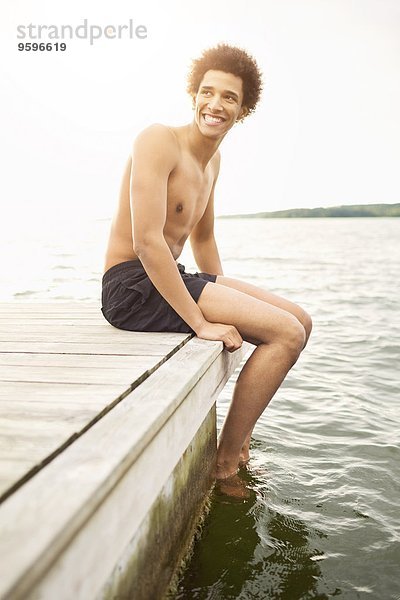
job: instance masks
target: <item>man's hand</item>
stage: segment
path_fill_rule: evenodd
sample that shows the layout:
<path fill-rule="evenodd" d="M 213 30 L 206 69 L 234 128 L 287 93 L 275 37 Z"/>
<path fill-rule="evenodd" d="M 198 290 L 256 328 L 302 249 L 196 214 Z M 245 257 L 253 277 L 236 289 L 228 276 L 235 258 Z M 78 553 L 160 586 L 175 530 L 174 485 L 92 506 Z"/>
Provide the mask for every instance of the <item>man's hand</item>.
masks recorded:
<path fill-rule="evenodd" d="M 243 342 L 242 338 L 235 326 L 205 321 L 196 331 L 197 337 L 208 340 L 217 341 L 222 341 L 225 347 L 229 352 L 233 352 L 241 347 Z"/>

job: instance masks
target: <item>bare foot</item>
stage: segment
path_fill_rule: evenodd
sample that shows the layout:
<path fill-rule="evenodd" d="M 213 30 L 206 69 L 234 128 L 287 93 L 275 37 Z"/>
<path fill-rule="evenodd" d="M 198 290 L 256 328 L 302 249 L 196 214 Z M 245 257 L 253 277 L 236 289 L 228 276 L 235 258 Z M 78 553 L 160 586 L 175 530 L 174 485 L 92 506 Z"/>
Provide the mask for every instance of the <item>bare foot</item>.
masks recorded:
<path fill-rule="evenodd" d="M 235 472 L 229 476 L 222 478 L 216 478 L 216 486 L 219 493 L 232 497 L 243 499 L 250 498 L 250 493 L 245 484 Z"/>
<path fill-rule="evenodd" d="M 235 468 L 230 465 L 222 464 L 217 463 L 216 472 L 215 476 L 217 480 L 224 480 L 229 478 L 237 474 L 238 470 L 238 467 Z"/>

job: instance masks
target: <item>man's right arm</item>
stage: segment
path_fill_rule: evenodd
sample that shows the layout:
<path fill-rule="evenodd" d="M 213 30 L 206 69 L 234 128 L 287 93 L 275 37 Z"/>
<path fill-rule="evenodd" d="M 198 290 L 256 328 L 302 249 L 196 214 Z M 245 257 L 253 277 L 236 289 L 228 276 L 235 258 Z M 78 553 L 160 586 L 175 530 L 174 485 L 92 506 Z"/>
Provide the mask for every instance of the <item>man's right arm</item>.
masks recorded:
<path fill-rule="evenodd" d="M 139 135 L 134 146 L 132 158 L 131 185 L 130 191 L 134 249 L 154 286 L 165 299 L 182 318 L 196 333 L 206 331 L 206 339 L 221 339 L 229 350 L 234 350 L 241 346 L 241 338 L 237 331 L 225 333 L 229 326 L 219 326 L 207 322 L 197 304 L 188 291 L 181 277 L 175 261 L 163 235 L 167 212 L 167 187 L 169 175 L 175 167 L 179 158 L 179 148 L 175 137 L 169 129 L 161 125 L 153 125 Z"/>

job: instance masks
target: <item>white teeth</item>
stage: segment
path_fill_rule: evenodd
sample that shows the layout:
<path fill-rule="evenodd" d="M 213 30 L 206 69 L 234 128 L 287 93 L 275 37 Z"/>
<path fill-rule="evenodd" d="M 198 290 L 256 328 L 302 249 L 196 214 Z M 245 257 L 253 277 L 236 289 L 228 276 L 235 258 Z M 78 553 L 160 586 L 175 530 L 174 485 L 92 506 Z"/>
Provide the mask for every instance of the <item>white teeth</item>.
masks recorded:
<path fill-rule="evenodd" d="M 219 123 L 223 122 L 223 119 L 220 117 L 214 117 L 210 115 L 206 114 L 204 116 L 205 121 L 211 123 Z"/>

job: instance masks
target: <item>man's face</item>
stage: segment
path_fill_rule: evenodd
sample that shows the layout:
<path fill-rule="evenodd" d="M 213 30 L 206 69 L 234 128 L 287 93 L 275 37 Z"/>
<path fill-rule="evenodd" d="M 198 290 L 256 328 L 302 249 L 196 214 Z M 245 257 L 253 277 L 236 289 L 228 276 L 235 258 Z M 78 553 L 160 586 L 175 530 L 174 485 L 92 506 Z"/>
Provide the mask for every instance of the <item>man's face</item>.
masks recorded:
<path fill-rule="evenodd" d="M 242 107 L 243 95 L 243 86 L 241 78 L 230 73 L 216 70 L 209 70 L 205 74 L 200 84 L 198 92 L 195 98 L 195 120 L 202 134 L 208 137 L 218 138 L 226 134 L 229 129 L 234 125 L 236 121 L 246 114 L 246 108 Z"/>

